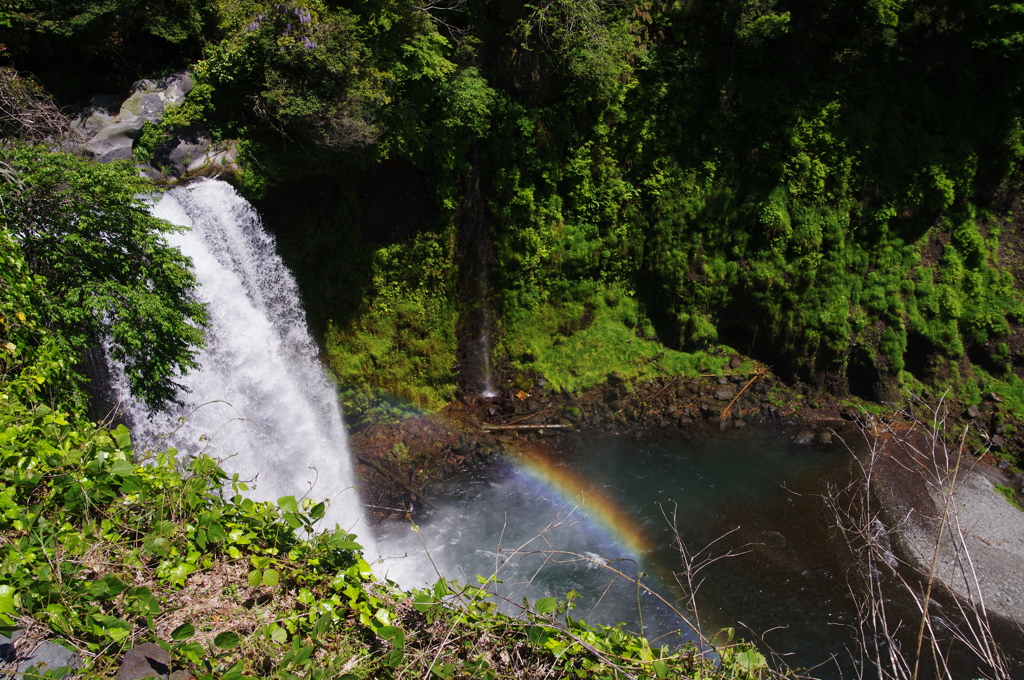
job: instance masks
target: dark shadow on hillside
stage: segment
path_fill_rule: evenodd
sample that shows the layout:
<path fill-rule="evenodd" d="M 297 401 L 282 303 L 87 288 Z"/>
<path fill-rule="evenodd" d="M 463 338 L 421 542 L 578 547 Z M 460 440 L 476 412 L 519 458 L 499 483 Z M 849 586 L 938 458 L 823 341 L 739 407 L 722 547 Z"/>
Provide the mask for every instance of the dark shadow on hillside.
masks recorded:
<path fill-rule="evenodd" d="M 340 170 L 335 174 L 306 176 L 274 186 L 257 205 L 266 227 L 277 239 L 278 252 L 297 279 L 311 332 L 321 345 L 329 320 L 343 328 L 364 309 L 367 295 L 371 294 L 374 249 L 383 245 L 404 241 L 431 224 L 436 212 L 422 173 L 403 159 L 372 166 L 365 170 Z"/>

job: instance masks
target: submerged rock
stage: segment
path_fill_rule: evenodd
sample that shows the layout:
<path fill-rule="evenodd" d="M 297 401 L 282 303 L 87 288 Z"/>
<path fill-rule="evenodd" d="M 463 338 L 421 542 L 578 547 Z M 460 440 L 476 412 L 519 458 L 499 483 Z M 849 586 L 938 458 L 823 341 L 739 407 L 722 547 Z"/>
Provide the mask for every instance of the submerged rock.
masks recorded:
<path fill-rule="evenodd" d="M 798 432 L 794 437 L 792 443 L 798 446 L 809 446 L 815 441 L 815 434 L 813 431 L 805 429 Z"/>

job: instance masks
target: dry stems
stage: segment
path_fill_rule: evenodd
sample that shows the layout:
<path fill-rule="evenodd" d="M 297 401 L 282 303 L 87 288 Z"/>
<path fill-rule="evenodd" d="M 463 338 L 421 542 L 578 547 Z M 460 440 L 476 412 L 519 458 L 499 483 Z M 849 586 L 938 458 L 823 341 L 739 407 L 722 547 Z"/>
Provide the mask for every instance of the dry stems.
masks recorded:
<path fill-rule="evenodd" d="M 922 659 L 939 678 L 954 678 L 953 659 L 957 649 L 967 649 L 986 676 L 998 680 L 1010 677 L 1009 666 L 995 639 L 980 586 L 979 576 L 966 545 L 954 498 L 965 462 L 967 427 L 957 435 L 951 431 L 945 399 L 922 420 L 902 411 L 886 425 L 871 421 L 863 427 L 868 450 L 856 459 L 862 475 L 846 489 L 830 489 L 826 499 L 845 538 L 859 560 L 858 579 L 850 587 L 858 607 L 857 648 L 854 654 L 862 670 L 870 666 L 880 679 L 915 680 L 923 674 Z M 875 491 L 883 479 L 882 466 L 922 480 L 928 487 L 929 495 L 938 499 L 934 513 L 927 517 L 919 505 L 898 518 L 887 518 Z M 958 579 L 963 581 L 967 597 L 955 599 L 954 607 L 960 619 L 957 625 L 948 625 L 934 615 L 933 595 L 940 555 L 954 554 Z M 893 543 L 910 530 L 911 524 L 936 526 L 930 559 L 921 575 L 894 551 Z M 892 602 L 899 598 L 909 598 L 919 616 L 915 622 L 901 621 L 893 614 Z"/>

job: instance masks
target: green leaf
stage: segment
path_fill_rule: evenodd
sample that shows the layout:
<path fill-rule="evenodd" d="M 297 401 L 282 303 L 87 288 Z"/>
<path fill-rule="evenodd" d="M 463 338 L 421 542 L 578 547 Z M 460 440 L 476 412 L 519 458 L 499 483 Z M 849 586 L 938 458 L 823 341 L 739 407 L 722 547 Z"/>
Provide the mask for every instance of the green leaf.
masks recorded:
<path fill-rule="evenodd" d="M 131 462 L 124 460 L 117 460 L 110 464 L 108 469 L 110 473 L 119 477 L 125 477 L 131 475 L 135 472 L 135 467 Z"/>
<path fill-rule="evenodd" d="M 242 680 L 244 667 L 242 661 L 238 661 L 222 676 L 221 680 Z"/>
<path fill-rule="evenodd" d="M 207 655 L 206 649 L 200 644 L 196 642 L 189 642 L 178 648 L 178 653 L 185 655 L 193 664 L 201 664 Z"/>
<path fill-rule="evenodd" d="M 537 612 L 543 614 L 554 612 L 557 607 L 557 602 L 555 598 L 551 597 L 545 597 L 547 598 L 542 598 L 536 601 L 534 607 Z"/>
<path fill-rule="evenodd" d="M 171 639 L 176 642 L 182 642 L 191 638 L 195 633 L 195 629 L 193 625 L 188 623 L 185 623 L 174 629 L 171 633 Z"/>
<path fill-rule="evenodd" d="M 315 648 L 311 645 L 304 646 L 297 650 L 292 661 L 293 664 L 298 665 L 307 661 L 310 657 Z"/>
<path fill-rule="evenodd" d="M 282 644 L 286 642 L 288 637 L 287 631 L 283 628 L 279 626 L 275 626 L 271 633 L 271 639 L 277 642 Z"/>
<path fill-rule="evenodd" d="M 336 532 L 327 539 L 327 543 L 330 548 L 341 550 L 362 550 L 362 546 L 350 540 L 349 536 L 343 532 Z"/>
<path fill-rule="evenodd" d="M 545 628 L 538 626 L 531 626 L 528 630 L 528 635 L 532 644 L 543 644 L 548 638 L 548 632 Z"/>
<path fill-rule="evenodd" d="M 385 640 L 393 640 L 402 632 L 399 628 L 392 626 L 382 626 L 376 630 L 379 637 Z M 404 641 L 404 634 L 403 639 Z"/>
<path fill-rule="evenodd" d="M 285 512 L 295 513 L 299 513 L 299 506 L 295 496 L 286 496 L 278 499 L 277 504 L 280 509 Z"/>
<path fill-rule="evenodd" d="M 128 588 L 127 584 L 124 583 L 112 575 L 108 574 L 103 579 L 90 583 L 86 590 L 89 595 L 96 599 L 103 600 L 110 599 L 116 596 Z"/>
<path fill-rule="evenodd" d="M 666 663 L 662 660 L 655 660 L 652 664 L 654 670 L 657 678 L 662 679 L 666 678 L 668 673 L 668 668 Z"/>
<path fill-rule="evenodd" d="M 7 585 L 2 585 L 0 588 L 0 614 L 4 614 L 15 613 L 17 610 L 15 599 L 16 592 L 13 586 Z"/>
<path fill-rule="evenodd" d="M 241 639 L 239 635 L 232 631 L 226 631 L 219 634 L 215 637 L 213 642 L 216 647 L 225 650 L 231 650 L 238 646 Z"/>
<path fill-rule="evenodd" d="M 333 619 L 332 615 L 329 613 L 325 613 L 318 618 L 314 626 L 313 635 L 314 638 L 318 638 L 324 635 L 328 629 Z"/>
<path fill-rule="evenodd" d="M 262 581 L 263 585 L 270 586 L 277 586 L 279 582 L 279 572 L 275 569 L 266 569 L 263 573 Z"/>
<path fill-rule="evenodd" d="M 437 602 L 431 594 L 422 591 L 415 594 L 413 604 L 414 608 L 421 613 L 424 613 L 437 606 Z"/>
<path fill-rule="evenodd" d="M 752 671 L 766 667 L 766 658 L 755 648 L 752 647 L 739 652 L 735 656 L 735 663 L 748 671 Z"/>
<path fill-rule="evenodd" d="M 263 578 L 263 573 L 260 569 L 256 569 L 249 572 L 248 577 L 248 582 L 251 587 L 257 587 L 261 585 Z"/>
<path fill-rule="evenodd" d="M 227 534 L 221 524 L 215 522 L 210 524 L 207 530 L 207 536 L 210 542 L 214 543 L 218 543 L 223 541 L 227 538 Z"/>
<path fill-rule="evenodd" d="M 129 449 L 131 446 L 131 438 L 129 429 L 123 424 L 119 424 L 111 433 L 119 449 Z"/>

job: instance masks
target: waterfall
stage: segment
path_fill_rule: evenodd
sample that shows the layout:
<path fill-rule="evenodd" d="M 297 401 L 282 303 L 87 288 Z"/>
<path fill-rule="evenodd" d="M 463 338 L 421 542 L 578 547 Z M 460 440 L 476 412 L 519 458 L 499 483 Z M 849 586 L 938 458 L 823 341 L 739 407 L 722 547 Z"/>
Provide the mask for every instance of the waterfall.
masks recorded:
<path fill-rule="evenodd" d="M 490 307 L 489 262 L 491 254 L 490 236 L 481 185 L 478 151 L 473 145 L 470 155 L 471 171 L 464 180 L 463 197 L 460 211 L 459 248 L 460 254 L 460 289 L 465 295 L 459 344 L 464 383 L 482 397 L 492 399 L 499 395 L 493 381 L 492 356 L 492 332 L 493 320 Z"/>
<path fill-rule="evenodd" d="M 203 451 L 223 461 L 225 471 L 250 481 L 250 498 L 274 501 L 284 496 L 330 501 L 321 527 L 331 529 L 335 524 L 358 535 L 369 559 L 377 554 L 354 480 L 338 398 L 317 358 L 317 347 L 308 332 L 295 279 L 277 254 L 273 237 L 264 231 L 257 212 L 225 182 L 206 180 L 168 191 L 151 210 L 152 214 L 186 228 L 166 239 L 192 260 L 199 286 L 197 295 L 208 307 L 207 347 L 197 357 L 201 367 L 179 379 L 186 389 L 177 396 L 184 405 L 153 414 L 130 396 L 123 373 L 114 366 L 114 396 L 119 399 L 138 447 L 173 446 L 187 456 Z"/>

